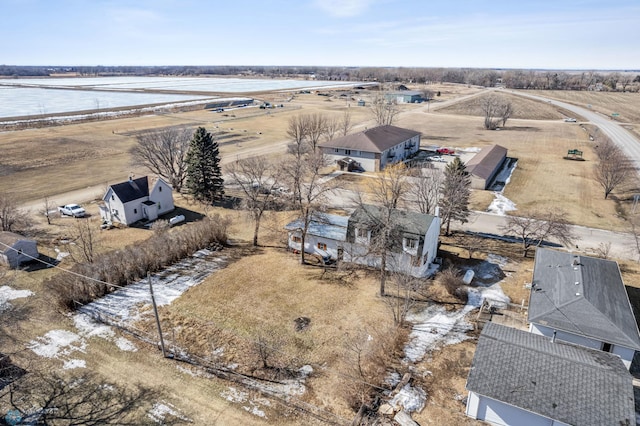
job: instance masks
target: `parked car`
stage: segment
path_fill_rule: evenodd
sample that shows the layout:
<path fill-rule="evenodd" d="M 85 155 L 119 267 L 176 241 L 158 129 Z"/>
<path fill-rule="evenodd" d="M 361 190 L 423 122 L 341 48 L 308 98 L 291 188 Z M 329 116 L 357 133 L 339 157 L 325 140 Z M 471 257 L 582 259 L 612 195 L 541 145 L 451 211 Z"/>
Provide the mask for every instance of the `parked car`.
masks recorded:
<path fill-rule="evenodd" d="M 86 212 L 84 208 L 77 204 L 69 204 L 58 207 L 58 210 L 61 215 L 70 216 L 77 218 L 86 216 Z"/>
<path fill-rule="evenodd" d="M 455 154 L 455 150 L 448 148 L 440 148 L 435 151 L 439 154 L 450 155 L 451 155 Z"/>
<path fill-rule="evenodd" d="M 564 121 L 567 122 L 575 122 L 578 121 L 574 118 L 565 118 Z"/>

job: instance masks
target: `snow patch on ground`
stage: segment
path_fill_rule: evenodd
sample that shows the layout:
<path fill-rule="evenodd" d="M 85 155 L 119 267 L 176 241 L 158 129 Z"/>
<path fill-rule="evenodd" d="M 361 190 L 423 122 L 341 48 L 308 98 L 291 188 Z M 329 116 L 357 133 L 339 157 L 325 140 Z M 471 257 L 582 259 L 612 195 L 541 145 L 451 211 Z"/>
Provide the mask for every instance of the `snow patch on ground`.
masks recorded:
<path fill-rule="evenodd" d="M 5 286 L 0 287 L 0 311 L 7 309 L 10 305 L 9 301 L 20 298 L 25 298 L 34 294 L 29 290 L 16 290 L 10 287 L 5 285 Z"/>
<path fill-rule="evenodd" d="M 505 215 L 509 211 L 513 211 L 517 210 L 515 203 L 514 203 L 503 195 L 503 194 L 499 192 L 494 192 L 495 198 L 489 206 L 487 210 L 489 213 L 493 213 L 499 215 Z"/>
<path fill-rule="evenodd" d="M 71 360 L 65 361 L 63 367 L 63 369 L 65 369 L 86 368 L 86 360 L 72 359 Z"/>
<path fill-rule="evenodd" d="M 76 351 L 85 352 L 86 348 L 86 343 L 82 340 L 78 334 L 65 330 L 51 330 L 44 335 L 33 340 L 28 344 L 28 348 L 38 355 L 47 358 L 59 358 L 70 354 Z"/>
<path fill-rule="evenodd" d="M 418 412 L 422 410 L 426 401 L 426 392 L 422 389 L 418 387 L 413 387 L 409 384 L 406 384 L 388 403 L 397 411 L 401 409 L 409 413 L 412 412 Z"/>
<path fill-rule="evenodd" d="M 159 424 L 164 424 L 167 417 L 169 415 L 181 420 L 192 423 L 192 420 L 187 417 L 178 411 L 176 407 L 171 404 L 162 401 L 154 404 L 152 408 L 147 415 L 150 418 L 154 421 Z"/>
<path fill-rule="evenodd" d="M 134 352 L 138 350 L 134 343 L 130 341 L 123 337 L 118 337 L 115 341 L 117 347 L 120 349 L 124 351 Z"/>
<path fill-rule="evenodd" d="M 260 404 L 270 406 L 270 402 L 266 399 L 260 398 L 253 400 L 249 400 L 249 396 L 247 392 L 241 391 L 233 387 L 229 387 L 227 391 L 222 391 L 221 396 L 231 402 L 243 404 L 247 401 L 248 405 L 242 405 L 242 408 L 250 413 L 259 417 L 266 418 L 264 411 L 260 409 Z"/>

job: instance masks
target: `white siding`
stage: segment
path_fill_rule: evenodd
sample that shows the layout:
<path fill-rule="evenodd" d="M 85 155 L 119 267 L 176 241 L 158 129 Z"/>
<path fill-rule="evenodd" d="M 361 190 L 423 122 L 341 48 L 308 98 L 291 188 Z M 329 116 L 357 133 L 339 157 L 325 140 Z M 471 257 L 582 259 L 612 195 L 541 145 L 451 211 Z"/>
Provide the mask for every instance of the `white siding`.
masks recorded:
<path fill-rule="evenodd" d="M 594 339 L 558 330 L 557 329 L 556 339 L 582 346 L 598 350 L 602 350 L 604 342 Z M 621 359 L 626 367 L 629 368 L 633 359 L 635 351 L 632 349 L 616 345 L 612 345 L 611 353 L 618 355 Z M 535 334 L 546 336 L 552 338 L 554 329 L 538 324 L 531 323 L 529 331 Z"/>
<path fill-rule="evenodd" d="M 113 190 L 109 188 L 103 200 L 104 200 L 107 207 L 106 211 L 101 211 L 101 217 L 103 214 L 106 215 L 102 217 L 105 220 L 115 221 L 127 224 L 126 219 L 124 206 L 120 199 L 116 196 Z M 110 217 L 105 217 L 107 214 L 107 210 Z"/>
<path fill-rule="evenodd" d="M 171 211 L 175 209 L 172 192 L 172 188 L 165 182 L 161 179 L 158 179 L 154 186 L 150 191 L 149 197 L 149 201 L 155 202 L 158 207 L 158 214 L 161 215 Z"/>
<path fill-rule="evenodd" d="M 143 200 L 139 199 L 138 200 L 134 200 L 124 204 L 123 206 L 124 214 L 124 221 L 122 221 L 124 224 L 129 225 L 134 223 L 144 218 L 143 214 L 142 203 Z"/>
<path fill-rule="evenodd" d="M 342 245 L 342 243 L 335 240 L 330 239 L 307 234 L 305 241 L 305 253 L 307 253 L 322 256 L 329 256 L 334 259 L 337 259 L 338 255 L 337 251 L 338 247 Z M 301 243 L 292 241 L 294 236 L 300 237 L 301 233 L 298 231 L 294 231 L 289 233 L 288 244 L 290 248 L 295 250 L 300 251 Z M 318 243 L 326 244 L 327 249 L 323 250 L 318 247 Z"/>
<path fill-rule="evenodd" d="M 567 424 L 542 416 L 490 398 L 470 392 L 468 398 L 466 414 L 475 419 L 482 420 L 494 425 L 507 426 L 507 425 L 528 426 L 568 426 Z"/>

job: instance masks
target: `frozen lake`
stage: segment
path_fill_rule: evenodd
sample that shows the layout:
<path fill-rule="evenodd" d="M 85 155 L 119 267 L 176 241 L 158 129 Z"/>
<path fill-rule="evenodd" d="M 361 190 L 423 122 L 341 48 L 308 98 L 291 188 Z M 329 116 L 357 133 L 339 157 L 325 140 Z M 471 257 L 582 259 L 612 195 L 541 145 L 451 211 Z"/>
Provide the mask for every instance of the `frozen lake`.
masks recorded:
<path fill-rule="evenodd" d="M 108 109 L 149 104 L 170 103 L 217 98 L 213 93 L 225 93 L 236 95 L 248 92 L 269 91 L 309 88 L 352 86 L 359 83 L 326 81 L 223 78 L 136 77 L 98 77 L 96 78 L 46 78 L 24 79 L 0 79 L 0 118 L 24 116 L 42 116 L 51 114 L 66 113 L 85 110 Z M 188 92 L 200 92 L 197 94 L 178 94 L 146 93 L 142 90 L 170 90 Z M 203 96 L 201 92 L 212 92 L 212 96 Z M 73 90 L 79 87 L 86 90 Z"/>

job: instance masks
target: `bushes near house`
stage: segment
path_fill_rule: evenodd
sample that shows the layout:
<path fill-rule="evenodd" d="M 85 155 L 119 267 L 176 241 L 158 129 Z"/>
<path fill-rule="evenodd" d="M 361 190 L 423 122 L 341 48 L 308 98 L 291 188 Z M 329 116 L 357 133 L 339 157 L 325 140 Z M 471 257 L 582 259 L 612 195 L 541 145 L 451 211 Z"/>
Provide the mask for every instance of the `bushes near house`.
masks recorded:
<path fill-rule="evenodd" d="M 227 230 L 231 222 L 217 214 L 202 220 L 173 230 L 156 230 L 153 236 L 142 242 L 127 246 L 123 249 L 104 253 L 96 256 L 93 263 L 77 263 L 70 269 L 74 274 L 62 272 L 45 281 L 45 287 L 51 291 L 56 302 L 64 309 L 74 310 L 78 303 L 85 304 L 103 296 L 112 291 L 118 286 L 125 286 L 144 277 L 149 272 L 156 272 L 204 248 L 219 249 L 227 242 Z"/>

